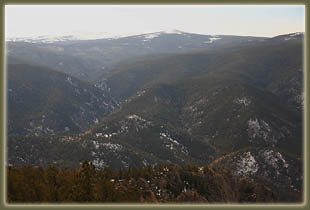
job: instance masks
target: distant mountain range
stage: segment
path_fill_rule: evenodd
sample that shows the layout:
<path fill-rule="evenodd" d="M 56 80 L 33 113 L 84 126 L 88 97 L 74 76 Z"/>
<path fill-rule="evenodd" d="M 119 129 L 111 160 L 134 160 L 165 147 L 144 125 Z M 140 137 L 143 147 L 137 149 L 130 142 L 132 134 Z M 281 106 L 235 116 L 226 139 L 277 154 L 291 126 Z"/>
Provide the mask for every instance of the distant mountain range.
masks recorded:
<path fill-rule="evenodd" d="M 115 39 L 109 39 L 47 43 L 8 42 L 8 97 L 9 119 L 8 162 L 14 166 L 29 165 L 55 165 L 61 167 L 77 168 L 83 160 L 92 161 L 97 168 L 113 168 L 144 167 L 167 163 L 206 165 L 222 168 L 229 168 L 236 176 L 249 177 L 256 182 L 269 187 L 279 194 L 282 201 L 294 201 L 301 200 L 303 177 L 302 172 L 303 120 L 303 33 L 292 33 L 271 38 L 232 36 L 208 36 L 175 31 L 171 33 L 158 32 Z"/>
<path fill-rule="evenodd" d="M 263 40 L 265 38 L 229 36 L 214 36 L 193 34 L 176 31 L 174 32 L 161 32 L 118 38 L 111 38 L 92 40 L 73 40 L 61 41 L 53 43 L 46 43 L 42 42 L 36 43 L 31 43 L 23 41 L 13 41 L 7 42 L 7 51 L 8 55 L 16 57 L 36 63 L 42 64 L 54 69 L 61 71 L 83 80 L 90 81 L 94 81 L 104 73 L 108 72 L 113 69 L 118 62 L 135 57 L 155 54 L 168 53 L 182 53 L 194 50 L 213 48 L 219 46 L 230 44 L 234 45 L 242 43 L 247 43 L 257 40 Z"/>
<path fill-rule="evenodd" d="M 170 29 L 170 30 L 148 33 L 137 33 L 139 32 L 124 34 L 114 34 L 107 32 L 79 32 L 65 33 L 61 35 L 54 35 L 50 34 L 50 35 L 28 36 L 23 37 L 21 36 L 6 36 L 6 41 L 24 42 L 35 43 L 52 43 L 69 41 L 82 40 L 88 40 L 109 39 L 116 39 L 133 36 L 138 36 L 140 35 L 145 36 L 150 38 L 152 37 L 156 37 L 160 34 L 185 34 L 183 33 L 191 34 L 186 32 L 175 29 Z"/>

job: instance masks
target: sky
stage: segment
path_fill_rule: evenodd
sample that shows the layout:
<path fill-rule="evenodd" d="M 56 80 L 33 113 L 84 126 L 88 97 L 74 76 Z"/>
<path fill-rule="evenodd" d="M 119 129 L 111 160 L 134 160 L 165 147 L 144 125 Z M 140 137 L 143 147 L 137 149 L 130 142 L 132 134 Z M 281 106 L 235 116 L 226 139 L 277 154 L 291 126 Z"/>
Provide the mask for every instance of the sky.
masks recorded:
<path fill-rule="evenodd" d="M 47 35 L 72 35 L 84 33 L 86 34 L 107 33 L 111 35 L 126 35 L 157 32 L 175 29 L 191 33 L 218 35 L 244 35 L 270 37 L 289 33 L 305 31 L 305 7 L 302 5 L 253 5 L 249 6 L 235 5 L 230 5 L 223 6 L 217 5 L 201 5 L 197 6 L 181 5 L 127 5 L 120 6 L 114 5 L 95 5 L 91 6 L 79 5 L 63 5 L 59 6 L 53 5 L 7 5 L 5 8 L 5 32 L 6 38 L 13 37 L 27 37 Z"/>

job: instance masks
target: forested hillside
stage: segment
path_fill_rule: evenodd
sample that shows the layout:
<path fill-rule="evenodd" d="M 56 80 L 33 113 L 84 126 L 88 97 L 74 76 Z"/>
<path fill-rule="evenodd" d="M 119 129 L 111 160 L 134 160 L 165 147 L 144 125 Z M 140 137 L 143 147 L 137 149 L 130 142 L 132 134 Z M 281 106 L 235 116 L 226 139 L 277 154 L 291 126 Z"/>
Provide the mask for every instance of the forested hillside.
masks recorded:
<path fill-rule="evenodd" d="M 126 170 L 118 170 L 114 171 L 107 169 L 99 171 L 91 164 L 85 161 L 80 168 L 75 170 L 61 169 L 54 167 L 43 168 L 39 167 L 8 168 L 8 203 L 26 203 L 30 202 L 41 203 L 64 203 L 75 203 L 84 202 L 107 203 L 115 202 L 122 203 L 219 203 L 254 203 L 277 202 L 277 195 L 270 188 L 254 183 L 248 179 L 244 178 L 241 179 L 234 176 L 228 171 L 222 170 L 217 170 L 207 167 L 199 167 L 191 165 L 178 166 L 173 164 L 138 169 L 136 168 L 130 168 Z"/>

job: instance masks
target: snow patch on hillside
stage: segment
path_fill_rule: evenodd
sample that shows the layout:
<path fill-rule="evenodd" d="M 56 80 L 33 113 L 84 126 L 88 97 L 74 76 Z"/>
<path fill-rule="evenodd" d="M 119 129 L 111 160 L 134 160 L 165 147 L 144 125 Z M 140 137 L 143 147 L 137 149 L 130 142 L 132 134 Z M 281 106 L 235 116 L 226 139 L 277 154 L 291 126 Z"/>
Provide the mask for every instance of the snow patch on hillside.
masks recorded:
<path fill-rule="evenodd" d="M 121 151 L 123 148 L 120 144 L 113 143 L 107 142 L 109 143 L 103 143 L 102 146 L 109 150 L 113 152 Z"/>
<path fill-rule="evenodd" d="M 119 144 L 107 142 L 106 143 L 102 143 L 98 141 L 93 140 L 93 144 L 96 150 L 100 150 L 98 149 L 102 148 L 106 149 L 112 152 L 115 152 L 120 151 L 124 148 Z"/>
<path fill-rule="evenodd" d="M 181 151 L 183 153 L 187 155 L 188 155 L 188 151 L 186 147 L 178 141 L 170 137 L 170 134 L 167 132 L 161 132 L 160 135 L 160 139 L 164 140 L 164 146 L 170 149 L 170 150 L 174 150 L 179 148 Z"/>
<path fill-rule="evenodd" d="M 210 37 L 212 38 L 208 38 L 210 39 L 203 42 L 205 43 L 213 43 L 214 41 L 222 39 L 222 38 L 215 37 Z"/>
<path fill-rule="evenodd" d="M 141 121 L 145 122 L 146 120 L 139 116 L 135 114 L 127 116 L 128 119 L 132 119 L 137 121 Z"/>
<path fill-rule="evenodd" d="M 255 139 L 261 139 L 265 141 L 263 142 L 270 144 L 268 145 L 274 146 L 274 145 L 277 141 L 274 136 L 270 135 L 272 130 L 268 123 L 261 119 L 254 118 L 256 119 L 249 119 L 247 123 L 247 130 L 249 138 L 250 143 L 251 142 Z"/>
<path fill-rule="evenodd" d="M 242 155 L 240 160 L 237 163 L 237 165 L 236 174 L 239 175 L 245 176 L 253 174 L 257 172 L 259 168 L 258 164 L 255 159 L 251 153 L 252 152 L 247 152 Z"/>
<path fill-rule="evenodd" d="M 66 81 L 71 85 L 75 87 L 77 86 L 72 80 L 72 79 L 69 75 L 67 78 L 66 76 Z"/>
<path fill-rule="evenodd" d="M 128 132 L 129 127 L 133 127 L 137 132 L 141 129 L 144 129 L 150 127 L 152 124 L 152 122 L 145 119 L 135 114 L 133 114 L 128 116 L 127 115 L 127 119 L 121 121 L 121 130 L 119 132 L 123 133 L 124 132 Z"/>
<path fill-rule="evenodd" d="M 264 159 L 266 163 L 276 169 L 279 169 L 281 164 L 284 168 L 288 168 L 289 166 L 290 165 L 286 162 L 281 153 L 273 151 L 274 150 L 266 150 L 262 153 L 264 158 Z"/>
<path fill-rule="evenodd" d="M 145 94 L 147 92 L 144 90 L 140 91 L 139 90 L 136 94 L 136 97 L 139 97 Z"/>
<path fill-rule="evenodd" d="M 97 169 L 105 169 L 103 168 L 108 167 L 108 163 L 104 160 L 107 159 L 103 156 L 106 154 L 117 154 L 122 151 L 123 151 L 123 146 L 119 144 L 115 143 L 107 142 L 100 142 L 96 140 L 94 140 L 92 141 L 94 148 L 91 152 L 92 157 L 94 158 L 93 163 Z"/>
<path fill-rule="evenodd" d="M 213 37 L 211 38 L 209 38 L 209 39 L 211 43 L 217 40 L 219 40 L 223 38 Z"/>
<path fill-rule="evenodd" d="M 239 98 L 234 99 L 234 101 L 233 102 L 237 104 L 247 106 L 251 104 L 251 100 L 246 97 L 243 97 Z"/>
<path fill-rule="evenodd" d="M 97 157 L 97 158 L 92 161 L 93 165 L 98 169 L 105 169 L 103 168 L 108 167 L 108 165 L 104 160 Z"/>

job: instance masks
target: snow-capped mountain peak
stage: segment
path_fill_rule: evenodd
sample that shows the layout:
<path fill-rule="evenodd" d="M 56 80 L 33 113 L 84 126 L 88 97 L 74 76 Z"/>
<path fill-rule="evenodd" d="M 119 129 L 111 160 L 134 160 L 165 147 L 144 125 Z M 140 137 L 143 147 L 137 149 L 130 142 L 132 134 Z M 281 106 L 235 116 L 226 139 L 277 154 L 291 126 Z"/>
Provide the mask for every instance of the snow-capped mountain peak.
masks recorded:
<path fill-rule="evenodd" d="M 172 30 L 167 30 L 162 32 L 162 33 L 169 34 L 182 34 L 185 32 L 175 29 L 170 29 Z"/>
<path fill-rule="evenodd" d="M 81 40 L 85 40 L 106 39 L 116 39 L 131 36 L 136 34 L 124 34 L 120 35 L 114 34 L 107 32 L 73 32 L 67 34 L 49 35 L 30 36 L 26 37 L 16 37 L 12 36 L 10 37 L 6 37 L 6 41 L 20 41 L 34 43 L 50 43 L 66 41 Z"/>

